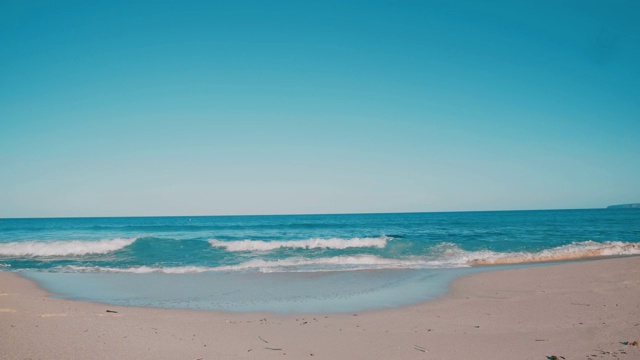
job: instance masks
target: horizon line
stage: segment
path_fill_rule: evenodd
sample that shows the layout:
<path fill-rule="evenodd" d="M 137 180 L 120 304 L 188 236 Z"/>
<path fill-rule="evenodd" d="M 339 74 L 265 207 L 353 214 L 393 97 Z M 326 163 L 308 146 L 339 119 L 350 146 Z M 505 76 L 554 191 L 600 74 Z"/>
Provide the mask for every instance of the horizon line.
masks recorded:
<path fill-rule="evenodd" d="M 454 210 L 432 211 L 401 211 L 379 212 L 348 212 L 326 213 L 288 213 L 266 214 L 228 214 L 206 215 L 148 215 L 94 216 L 47 216 L 25 217 L 0 217 L 0 220 L 7 219 L 25 219 L 85 219 L 108 218 L 144 218 L 155 217 L 159 218 L 178 217 L 192 218 L 205 217 L 240 217 L 277 216 L 318 216 L 341 215 L 372 215 L 395 214 L 414 214 L 437 213 L 460 213 L 483 212 L 506 212 L 529 211 L 553 211 L 576 210 L 590 210 L 607 209 L 607 206 L 603 207 L 585 208 L 547 208 L 525 209 L 501 209 L 479 210 Z"/>

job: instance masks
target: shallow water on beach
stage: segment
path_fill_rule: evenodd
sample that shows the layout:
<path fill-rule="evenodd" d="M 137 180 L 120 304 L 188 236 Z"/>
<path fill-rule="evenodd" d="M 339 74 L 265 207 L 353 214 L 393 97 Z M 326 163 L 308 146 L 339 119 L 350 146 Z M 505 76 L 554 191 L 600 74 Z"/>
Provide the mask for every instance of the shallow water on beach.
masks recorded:
<path fill-rule="evenodd" d="M 0 219 L 0 270 L 21 272 L 58 296 L 123 305 L 244 311 L 305 312 L 345 312 L 406 305 L 434 298 L 445 292 L 450 280 L 464 274 L 488 269 L 471 266 L 481 264 L 526 264 L 548 261 L 576 260 L 596 257 L 640 254 L 640 210 L 628 209 L 382 214 L 252 216 L 44 219 Z"/>
<path fill-rule="evenodd" d="M 45 285 L 46 289 L 60 297 L 118 305 L 169 308 L 179 308 L 238 312 L 261 311 L 280 313 L 330 313 L 353 312 L 371 309 L 399 307 L 437 298 L 445 293 L 449 282 L 456 277 L 481 270 L 477 268 L 439 270 L 375 270 L 311 273 L 204 273 L 175 275 L 158 273 L 142 274 L 68 273 L 30 272 L 22 273 L 27 277 Z"/>

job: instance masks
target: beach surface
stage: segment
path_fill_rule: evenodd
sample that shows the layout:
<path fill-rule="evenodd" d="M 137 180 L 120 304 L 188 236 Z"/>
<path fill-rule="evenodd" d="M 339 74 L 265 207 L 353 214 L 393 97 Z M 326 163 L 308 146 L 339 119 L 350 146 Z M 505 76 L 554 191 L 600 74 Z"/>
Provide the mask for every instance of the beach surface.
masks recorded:
<path fill-rule="evenodd" d="M 349 314 L 298 314 L 242 313 L 125 307 L 52 298 L 34 283 L 10 272 L 0 272 L 0 359 L 268 359 L 553 359 L 640 359 L 640 348 L 632 343 L 640 340 L 640 257 L 629 257 L 557 264 L 545 266 L 483 272 L 463 277 L 452 283 L 448 294 L 437 300 L 406 307 Z"/>

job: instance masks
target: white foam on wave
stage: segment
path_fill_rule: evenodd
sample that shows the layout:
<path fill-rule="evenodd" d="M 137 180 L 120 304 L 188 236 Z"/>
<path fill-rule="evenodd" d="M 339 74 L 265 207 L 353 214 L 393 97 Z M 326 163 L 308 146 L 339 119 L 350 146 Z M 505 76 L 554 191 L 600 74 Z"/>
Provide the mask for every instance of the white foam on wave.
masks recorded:
<path fill-rule="evenodd" d="M 459 267 L 465 265 L 451 265 L 436 261 L 426 261 L 422 259 L 390 259 L 372 255 L 358 255 L 354 256 L 343 256 L 316 258 L 293 257 L 275 260 L 254 259 L 239 264 L 215 267 L 189 266 L 177 267 L 156 267 L 144 266 L 124 268 L 100 267 L 66 266 L 57 270 L 72 272 L 94 272 L 143 274 L 152 273 L 181 274 L 190 273 L 215 272 L 249 272 L 253 271 L 265 273 L 286 272 L 317 272 L 385 269 L 408 269 L 431 268 L 452 267 Z"/>
<path fill-rule="evenodd" d="M 136 239 L 115 238 L 117 239 L 109 239 L 94 241 L 71 240 L 67 241 L 41 241 L 13 242 L 0 244 L 0 256 L 21 256 L 32 257 L 55 256 L 83 255 L 92 254 L 103 254 L 119 250 L 132 244 Z"/>
<path fill-rule="evenodd" d="M 380 248 L 384 248 L 389 240 L 393 239 L 386 236 L 372 238 L 353 238 L 349 239 L 335 238 L 326 239 L 314 238 L 305 240 L 285 241 L 242 240 L 238 241 L 222 241 L 213 239 L 208 242 L 214 247 L 220 247 L 224 248 L 228 251 L 234 252 L 249 251 L 270 251 L 282 248 L 319 249 L 336 249 L 359 248 L 371 247 Z"/>
<path fill-rule="evenodd" d="M 575 260 L 611 256 L 640 255 L 640 243 L 614 242 L 605 242 L 601 243 L 590 241 L 574 243 L 538 252 L 519 252 L 503 253 L 486 250 L 476 251 L 467 251 L 452 243 L 441 243 L 433 247 L 429 255 L 398 258 L 386 258 L 374 255 L 360 255 L 311 258 L 303 257 L 290 257 L 276 260 L 254 259 L 238 264 L 213 267 L 199 266 L 163 267 L 141 266 L 125 268 L 74 266 L 66 266 L 57 270 L 73 272 L 94 272 L 142 274 L 153 273 L 178 274 L 213 272 L 260 272 L 265 273 L 288 272 L 312 272 L 396 269 L 434 269 L 467 267 L 477 265 L 496 265 Z"/>
<path fill-rule="evenodd" d="M 465 263 L 469 265 L 495 265 L 518 264 L 545 262 L 576 260 L 612 256 L 640 255 L 640 243 L 632 243 L 616 241 L 599 242 L 589 241 L 584 242 L 577 242 L 537 252 L 517 252 L 503 253 L 486 250 L 480 251 L 465 251 L 453 244 L 442 244 L 445 249 L 443 252 L 444 258 L 453 263 Z"/>
<path fill-rule="evenodd" d="M 141 274 L 158 273 L 175 274 L 198 273 L 212 271 L 216 271 L 215 268 L 194 266 L 172 267 L 157 267 L 143 266 L 124 268 L 105 267 L 93 266 L 78 266 L 70 265 L 56 269 L 65 272 L 94 273 L 98 272 L 103 273 L 126 273 Z"/>
<path fill-rule="evenodd" d="M 241 264 L 216 268 L 219 271 L 240 271 L 255 270 L 266 273 L 271 272 L 309 272 L 332 271 L 361 270 L 386 269 L 405 269 L 428 268 L 434 268 L 443 266 L 440 262 L 426 261 L 417 258 L 403 259 L 394 259 L 384 258 L 373 255 L 357 255 L 353 256 L 342 256 L 318 258 L 312 258 L 294 257 L 276 260 L 272 260 L 254 259 Z"/>

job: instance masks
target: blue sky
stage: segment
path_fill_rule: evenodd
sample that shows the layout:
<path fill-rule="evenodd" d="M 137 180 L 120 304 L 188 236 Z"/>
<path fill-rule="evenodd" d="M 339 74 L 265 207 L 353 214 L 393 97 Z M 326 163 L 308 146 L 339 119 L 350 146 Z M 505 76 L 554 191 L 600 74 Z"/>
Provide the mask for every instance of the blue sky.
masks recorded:
<path fill-rule="evenodd" d="M 640 7 L 635 1 L 357 1 L 285 1 L 143 2 L 121 1 L 3 1 L 0 7 L 0 217 L 259 214 L 586 208 L 640 201 Z"/>

